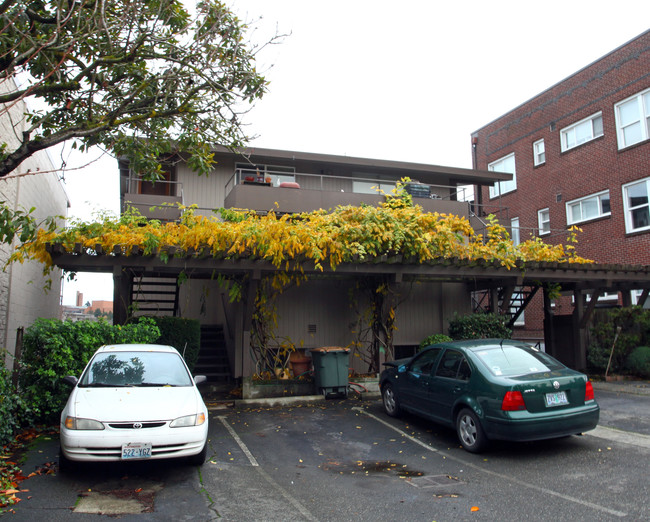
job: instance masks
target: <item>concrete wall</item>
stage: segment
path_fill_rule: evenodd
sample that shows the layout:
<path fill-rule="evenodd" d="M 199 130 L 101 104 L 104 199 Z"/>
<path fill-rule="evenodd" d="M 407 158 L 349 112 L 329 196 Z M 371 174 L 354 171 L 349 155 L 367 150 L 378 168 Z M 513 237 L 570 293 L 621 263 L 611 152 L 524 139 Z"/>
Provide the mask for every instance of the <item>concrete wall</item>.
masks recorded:
<path fill-rule="evenodd" d="M 13 264 L 0 273 L 0 347 L 6 348 L 10 354 L 14 354 L 17 328 L 30 326 L 37 317 L 58 318 L 60 315 L 61 270 L 54 270 L 49 276 L 52 282 L 51 291 L 45 292 L 44 288 L 47 278 L 42 275 L 43 265 L 33 262 L 27 262 L 23 264 Z M 34 217 L 39 222 L 50 216 L 67 215 L 68 199 L 47 152 L 42 152 L 33 156 L 21 164 L 12 175 L 0 179 L 0 200 L 15 210 L 28 210 L 35 206 Z M 16 136 L 22 132 L 22 123 L 21 118 L 24 111 L 22 104 L 16 104 L 7 111 L 0 113 L 0 141 L 14 146 L 17 142 Z M 6 262 L 16 243 L 12 245 L 0 245 L 0 264 Z M 12 366 L 9 358 L 8 367 Z"/>

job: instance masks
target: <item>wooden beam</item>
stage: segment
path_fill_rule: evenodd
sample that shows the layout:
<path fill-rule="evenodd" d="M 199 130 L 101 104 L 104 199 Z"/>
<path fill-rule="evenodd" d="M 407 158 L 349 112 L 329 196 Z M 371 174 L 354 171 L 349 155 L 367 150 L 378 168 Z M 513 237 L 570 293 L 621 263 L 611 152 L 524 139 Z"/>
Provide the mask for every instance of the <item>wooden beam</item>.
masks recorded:
<path fill-rule="evenodd" d="M 579 319 L 579 326 L 581 330 L 587 327 L 588 322 L 592 315 L 597 303 L 600 296 L 603 292 L 600 288 L 596 288 L 593 292 L 587 307 L 583 314 Z"/>

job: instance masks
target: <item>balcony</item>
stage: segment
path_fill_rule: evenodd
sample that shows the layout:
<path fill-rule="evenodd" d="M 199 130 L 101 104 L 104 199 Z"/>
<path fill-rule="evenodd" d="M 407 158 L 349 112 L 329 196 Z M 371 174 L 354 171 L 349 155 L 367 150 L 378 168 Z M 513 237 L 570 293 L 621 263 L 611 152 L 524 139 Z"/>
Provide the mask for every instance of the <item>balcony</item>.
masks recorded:
<path fill-rule="evenodd" d="M 277 172 L 267 171 L 261 174 L 252 170 L 237 169 L 226 185 L 224 206 L 228 208 L 247 209 L 263 212 L 272 211 L 279 213 L 299 213 L 322 209 L 328 210 L 340 205 L 349 205 L 358 206 L 364 204 L 378 207 L 385 197 L 372 187 L 379 187 L 389 195 L 396 181 L 391 180 L 298 173 Z M 413 201 L 428 212 L 436 212 L 469 217 L 469 204 L 465 201 L 458 201 L 454 198 L 463 197 L 464 188 L 451 186 L 418 184 L 423 195 L 413 194 Z"/>
<path fill-rule="evenodd" d="M 141 180 L 137 178 L 128 178 L 126 181 L 126 190 L 123 195 L 122 212 L 128 207 L 136 209 L 144 216 L 150 219 L 155 219 L 163 221 L 172 221 L 180 219 L 181 212 L 178 206 L 183 204 L 183 190 L 182 183 L 176 181 L 160 180 L 154 183 Z"/>

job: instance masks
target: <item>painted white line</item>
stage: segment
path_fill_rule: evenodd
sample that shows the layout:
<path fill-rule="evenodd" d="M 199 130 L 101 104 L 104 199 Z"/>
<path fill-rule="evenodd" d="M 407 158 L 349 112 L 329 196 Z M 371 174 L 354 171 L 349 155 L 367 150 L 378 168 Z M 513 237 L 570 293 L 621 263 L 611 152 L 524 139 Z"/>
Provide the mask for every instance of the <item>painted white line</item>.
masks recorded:
<path fill-rule="evenodd" d="M 219 416 L 217 417 L 226 428 L 230 434 L 245 454 L 251 464 L 263 478 L 287 500 L 297 510 L 308 520 L 316 522 L 317 520 L 301 503 L 281 486 L 269 475 L 264 471 L 250 451 L 232 427 L 227 421 L 226 416 Z"/>
<path fill-rule="evenodd" d="M 629 444 L 648 449 L 650 449 L 650 436 L 636 433 L 629 432 L 599 425 L 594 429 L 584 434 L 587 436 L 592 436 L 608 440 L 614 442 Z"/>
<path fill-rule="evenodd" d="M 409 435 L 400 429 L 359 407 L 354 407 L 353 410 L 360 412 L 416 443 L 429 451 L 439 454 L 461 463 L 465 466 L 470 467 L 478 471 L 516 484 L 548 495 L 556 497 L 602 512 L 618 517 L 626 517 L 627 513 L 615 510 L 557 492 L 540 486 L 516 479 L 510 476 L 489 470 L 472 463 L 445 451 L 439 450 L 428 445 Z"/>
<path fill-rule="evenodd" d="M 257 467 L 259 466 L 258 462 L 241 439 L 230 425 L 228 424 L 225 416 L 219 416 L 217 417 L 226 428 L 235 441 L 239 446 L 242 450 L 248 459 L 252 466 Z"/>
<path fill-rule="evenodd" d="M 264 471 L 262 467 L 255 468 L 262 477 L 284 497 L 288 502 L 292 504 L 294 508 L 298 510 L 307 520 L 316 522 L 317 520 L 302 504 L 283 488 L 270 476 Z"/>

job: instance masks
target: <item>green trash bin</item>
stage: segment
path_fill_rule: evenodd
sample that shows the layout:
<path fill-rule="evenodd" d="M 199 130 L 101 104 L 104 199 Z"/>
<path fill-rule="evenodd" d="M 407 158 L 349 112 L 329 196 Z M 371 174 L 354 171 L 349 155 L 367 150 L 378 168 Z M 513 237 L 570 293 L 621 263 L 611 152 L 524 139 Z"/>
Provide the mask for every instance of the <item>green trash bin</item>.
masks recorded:
<path fill-rule="evenodd" d="M 326 397 L 333 394 L 340 395 L 347 397 L 348 385 L 349 359 L 350 349 L 339 347 L 324 347 L 311 350 L 314 373 L 315 386 L 318 393 L 322 393 Z"/>

